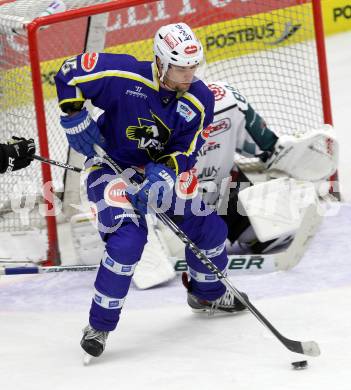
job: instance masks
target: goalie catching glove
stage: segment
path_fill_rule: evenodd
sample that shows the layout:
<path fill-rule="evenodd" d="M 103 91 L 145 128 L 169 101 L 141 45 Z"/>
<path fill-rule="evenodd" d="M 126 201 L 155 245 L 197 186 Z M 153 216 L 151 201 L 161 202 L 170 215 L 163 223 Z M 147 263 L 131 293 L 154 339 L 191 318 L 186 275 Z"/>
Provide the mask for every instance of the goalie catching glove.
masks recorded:
<path fill-rule="evenodd" d="M 134 207 L 143 214 L 147 214 L 148 208 L 148 202 L 152 208 L 159 208 L 168 195 L 173 191 L 176 178 L 176 173 L 171 169 L 162 164 L 158 164 L 150 162 L 145 167 L 145 178 L 139 188 L 133 185 L 128 186 L 126 190 L 127 196 Z"/>
<path fill-rule="evenodd" d="M 292 177 L 299 180 L 316 181 L 325 180 L 336 172 L 338 160 L 338 143 L 333 128 L 329 125 L 325 125 L 318 129 L 307 132 L 301 136 L 294 136 L 284 135 L 280 137 L 275 145 L 273 154 L 263 163 L 268 171 L 278 171 L 283 172 Z"/>
<path fill-rule="evenodd" d="M 33 139 L 28 139 L 13 136 L 6 144 L 0 144 L 0 173 L 15 171 L 27 167 L 31 163 L 33 154 L 35 153 L 35 145 Z"/>

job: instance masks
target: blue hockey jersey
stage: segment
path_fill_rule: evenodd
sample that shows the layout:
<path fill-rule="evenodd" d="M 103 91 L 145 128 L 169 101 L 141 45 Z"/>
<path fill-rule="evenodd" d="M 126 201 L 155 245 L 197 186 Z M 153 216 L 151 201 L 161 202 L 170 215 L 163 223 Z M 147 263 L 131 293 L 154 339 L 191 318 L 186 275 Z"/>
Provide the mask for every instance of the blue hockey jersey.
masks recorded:
<path fill-rule="evenodd" d="M 214 95 L 202 81 L 197 81 L 193 83 L 188 91 L 182 94 L 164 89 L 159 84 L 155 63 L 138 61 L 132 56 L 120 54 L 85 53 L 65 61 L 55 78 L 59 104 L 70 102 L 84 101 L 90 99 L 93 105 L 105 111 L 99 118 L 98 123 L 100 130 L 106 141 L 105 151 L 123 166 L 142 166 L 151 161 L 161 162 L 173 167 L 177 174 L 189 169 L 195 164 L 197 152 L 205 142 L 200 133 L 213 121 Z"/>

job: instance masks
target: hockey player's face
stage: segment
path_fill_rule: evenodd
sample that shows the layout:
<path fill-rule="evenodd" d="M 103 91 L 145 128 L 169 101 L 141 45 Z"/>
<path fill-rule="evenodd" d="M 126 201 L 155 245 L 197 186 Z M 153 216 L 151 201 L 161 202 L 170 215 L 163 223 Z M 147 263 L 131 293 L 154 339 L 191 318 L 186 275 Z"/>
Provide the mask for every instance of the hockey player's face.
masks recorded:
<path fill-rule="evenodd" d="M 197 67 L 197 65 L 189 67 L 185 67 L 170 65 L 167 71 L 164 79 L 164 83 L 170 88 L 174 90 L 179 92 L 183 92 L 187 91 L 190 87 L 193 81 L 194 77 Z"/>

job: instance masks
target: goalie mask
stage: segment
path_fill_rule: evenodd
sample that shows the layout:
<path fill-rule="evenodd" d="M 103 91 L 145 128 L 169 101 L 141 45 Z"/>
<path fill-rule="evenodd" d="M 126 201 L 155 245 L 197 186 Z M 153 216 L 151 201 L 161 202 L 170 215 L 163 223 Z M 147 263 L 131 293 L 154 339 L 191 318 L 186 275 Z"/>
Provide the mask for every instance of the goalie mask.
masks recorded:
<path fill-rule="evenodd" d="M 174 85 L 183 85 L 184 90 L 188 88 L 190 84 L 202 78 L 204 74 L 205 64 L 203 47 L 189 26 L 184 23 L 177 23 L 164 26 L 157 31 L 154 40 L 154 46 L 155 64 L 159 58 L 158 67 L 160 81 L 173 90 Z"/>

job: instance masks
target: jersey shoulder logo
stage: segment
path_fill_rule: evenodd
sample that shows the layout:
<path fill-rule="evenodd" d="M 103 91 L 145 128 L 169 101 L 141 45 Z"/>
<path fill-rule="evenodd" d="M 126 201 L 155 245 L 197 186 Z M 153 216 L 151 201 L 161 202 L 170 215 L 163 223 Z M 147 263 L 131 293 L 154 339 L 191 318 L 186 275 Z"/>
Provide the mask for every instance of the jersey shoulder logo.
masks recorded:
<path fill-rule="evenodd" d="M 185 122 L 189 122 L 196 116 L 196 112 L 192 110 L 190 106 L 183 102 L 179 100 L 177 104 L 177 112 L 187 121 Z"/>
<path fill-rule="evenodd" d="M 82 55 L 81 60 L 81 66 L 83 70 L 87 72 L 91 72 L 95 67 L 97 63 L 99 55 L 99 54 L 94 52 L 92 53 L 86 53 Z"/>
<path fill-rule="evenodd" d="M 138 118 L 139 126 L 128 126 L 126 130 L 126 135 L 128 139 L 138 142 L 138 149 L 145 149 L 153 160 L 157 159 L 167 143 L 170 137 L 171 131 L 163 122 L 158 116 L 152 113 L 152 119 Z"/>

